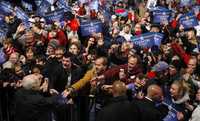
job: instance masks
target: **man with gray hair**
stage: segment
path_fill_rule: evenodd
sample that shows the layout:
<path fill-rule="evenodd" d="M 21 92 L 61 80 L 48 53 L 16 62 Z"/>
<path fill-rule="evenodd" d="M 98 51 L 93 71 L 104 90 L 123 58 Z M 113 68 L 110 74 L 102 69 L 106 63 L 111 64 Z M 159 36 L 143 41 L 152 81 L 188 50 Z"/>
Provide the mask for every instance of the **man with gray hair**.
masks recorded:
<path fill-rule="evenodd" d="M 51 113 L 53 109 L 60 105 L 59 99 L 61 98 L 59 96 L 45 97 L 41 94 L 41 90 L 43 91 L 47 91 L 48 84 L 45 80 L 43 83 L 42 77 L 43 79 L 42 75 L 38 74 L 32 74 L 24 77 L 21 83 L 22 83 L 22 88 L 17 91 L 15 95 L 15 100 L 16 108 L 15 106 L 16 118 L 15 116 L 16 121 L 50 121 L 51 119 Z M 63 100 L 64 101 L 65 101 L 64 97 Z"/>

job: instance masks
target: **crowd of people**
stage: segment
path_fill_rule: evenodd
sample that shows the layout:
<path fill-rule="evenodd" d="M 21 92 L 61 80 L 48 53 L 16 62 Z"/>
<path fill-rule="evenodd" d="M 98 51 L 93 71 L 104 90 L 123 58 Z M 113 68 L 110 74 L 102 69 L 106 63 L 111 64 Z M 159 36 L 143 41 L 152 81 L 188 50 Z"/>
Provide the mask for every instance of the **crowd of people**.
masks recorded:
<path fill-rule="evenodd" d="M 1 25 L 0 56 L 0 121 L 200 121 L 200 42 L 199 38 L 200 2 L 199 0 L 101 0 L 45 0 L 49 5 L 45 12 L 38 10 L 43 7 L 40 0 L 9 0 L 4 2 L 9 3 L 13 11 L 4 11 L 1 6 L 1 0 L 0 4 L 0 21 Z M 160 44 L 156 44 L 151 40 L 149 45 L 136 43 L 133 38 L 140 38 L 142 42 L 146 42 L 145 34 L 163 34 Z M 45 15 L 60 9 L 60 1 L 65 4 L 62 9 L 65 9 L 62 19 L 48 18 Z M 158 23 L 159 16 L 155 19 L 155 11 L 163 12 L 170 11 L 169 17 L 162 18 Z M 28 21 L 22 19 L 16 11 L 16 7 L 20 8 L 24 13 L 28 15 Z M 181 21 L 184 15 L 188 15 L 185 23 Z M 90 28 L 83 28 L 88 21 Z M 197 25 L 190 23 L 197 21 Z M 187 14 L 192 13 L 192 17 Z"/>

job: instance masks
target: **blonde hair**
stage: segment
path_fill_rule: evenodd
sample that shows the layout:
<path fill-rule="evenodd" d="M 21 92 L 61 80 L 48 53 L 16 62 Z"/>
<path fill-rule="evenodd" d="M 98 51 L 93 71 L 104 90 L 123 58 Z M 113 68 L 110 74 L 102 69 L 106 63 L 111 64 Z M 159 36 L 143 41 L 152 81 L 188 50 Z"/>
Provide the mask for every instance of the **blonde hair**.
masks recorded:
<path fill-rule="evenodd" d="M 190 89 L 189 85 L 184 81 L 186 80 L 177 80 L 172 83 L 173 84 L 174 84 L 178 86 L 178 95 L 180 96 L 184 96 L 185 93 L 189 93 Z"/>

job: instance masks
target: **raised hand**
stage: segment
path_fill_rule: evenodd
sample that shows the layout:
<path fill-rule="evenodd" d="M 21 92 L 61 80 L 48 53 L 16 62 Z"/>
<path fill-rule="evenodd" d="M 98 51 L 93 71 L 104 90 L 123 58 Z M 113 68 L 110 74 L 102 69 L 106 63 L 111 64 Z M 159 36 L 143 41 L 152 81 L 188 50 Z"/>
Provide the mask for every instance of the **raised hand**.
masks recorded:
<path fill-rule="evenodd" d="M 48 80 L 45 80 L 41 86 L 40 85 L 40 90 L 43 90 L 41 91 L 46 92 L 48 89 Z"/>

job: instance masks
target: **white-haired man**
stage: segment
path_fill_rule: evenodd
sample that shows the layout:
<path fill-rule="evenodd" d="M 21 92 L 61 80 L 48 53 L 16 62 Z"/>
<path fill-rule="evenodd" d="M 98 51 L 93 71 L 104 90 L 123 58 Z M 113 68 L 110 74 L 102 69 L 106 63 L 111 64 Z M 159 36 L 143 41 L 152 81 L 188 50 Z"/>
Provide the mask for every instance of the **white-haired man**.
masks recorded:
<path fill-rule="evenodd" d="M 51 113 L 54 108 L 60 104 L 58 99 L 60 99 L 59 96 L 45 97 L 41 94 L 41 90 L 46 91 L 47 89 L 47 82 L 42 80 L 42 75 L 38 74 L 32 74 L 24 77 L 21 83 L 22 83 L 22 88 L 17 91 L 15 95 L 15 99 L 16 107 L 15 109 L 16 113 L 16 118 L 15 116 L 16 121 L 47 121 L 51 120 Z"/>

